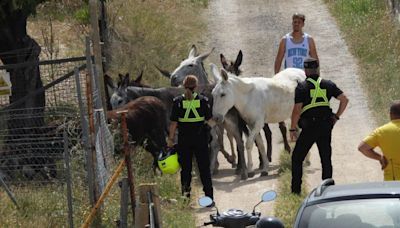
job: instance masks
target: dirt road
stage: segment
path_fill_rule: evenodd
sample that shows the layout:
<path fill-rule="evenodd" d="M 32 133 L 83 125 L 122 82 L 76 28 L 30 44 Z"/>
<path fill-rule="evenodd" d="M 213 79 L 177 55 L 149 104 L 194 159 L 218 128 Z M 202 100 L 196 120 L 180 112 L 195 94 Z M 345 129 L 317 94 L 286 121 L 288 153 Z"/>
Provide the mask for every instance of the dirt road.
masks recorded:
<path fill-rule="evenodd" d="M 356 60 L 349 52 L 347 47 L 333 18 L 322 1 L 311 0 L 303 1 L 287 0 L 283 1 L 277 0 L 210 0 L 209 8 L 204 16 L 208 23 L 207 39 L 205 43 L 205 47 L 215 47 L 216 51 L 208 60 L 220 66 L 219 53 L 223 53 L 227 58 L 234 59 L 241 48 L 244 55 L 242 67 L 244 77 L 260 76 L 269 77 L 273 76 L 273 68 L 274 60 L 280 38 L 286 33 L 291 31 L 291 15 L 296 12 L 303 12 L 306 16 L 304 31 L 312 35 L 316 42 L 321 65 L 321 77 L 334 81 L 345 93 L 349 97 L 350 101 L 348 108 L 333 130 L 332 146 L 333 150 L 333 177 L 337 183 L 346 183 L 382 180 L 379 164 L 364 157 L 357 150 L 357 146 L 360 141 L 375 125 L 369 112 L 364 92 L 360 84 Z M 223 210 L 234 207 L 249 211 L 260 198 L 261 194 L 266 190 L 277 188 L 277 171 L 279 154 L 283 147 L 282 140 L 277 124 L 270 125 L 273 135 L 273 161 L 270 167 L 268 178 L 258 175 L 245 181 L 241 181 L 239 176 L 234 176 L 234 171 L 222 156 L 219 156 L 220 165 L 220 173 L 214 177 L 215 199 L 218 207 Z M 311 189 L 321 182 L 321 166 L 317 150 L 314 146 L 311 151 L 311 165 L 306 168 L 306 183 Z M 211 209 L 197 209 L 197 222 L 199 226 L 207 219 Z M 259 209 L 264 215 L 270 213 L 273 204 L 261 204 Z M 338 102 L 332 101 L 333 110 L 336 111 Z M 258 158 L 254 149 L 253 159 Z M 254 160 L 256 168 L 259 161 Z"/>

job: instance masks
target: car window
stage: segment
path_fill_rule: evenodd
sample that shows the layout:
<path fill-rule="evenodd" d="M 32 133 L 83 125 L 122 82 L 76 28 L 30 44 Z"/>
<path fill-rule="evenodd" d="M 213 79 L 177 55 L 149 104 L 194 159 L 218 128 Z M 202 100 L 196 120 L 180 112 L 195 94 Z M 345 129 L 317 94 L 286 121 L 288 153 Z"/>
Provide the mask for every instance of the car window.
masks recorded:
<path fill-rule="evenodd" d="M 344 228 L 348 227 L 351 228 L 379 228 L 400 227 L 400 199 L 364 199 L 362 200 L 348 200 L 338 201 L 310 206 L 305 208 L 299 223 L 300 227 L 314 228 L 321 227 L 325 228 L 338 227 Z"/>

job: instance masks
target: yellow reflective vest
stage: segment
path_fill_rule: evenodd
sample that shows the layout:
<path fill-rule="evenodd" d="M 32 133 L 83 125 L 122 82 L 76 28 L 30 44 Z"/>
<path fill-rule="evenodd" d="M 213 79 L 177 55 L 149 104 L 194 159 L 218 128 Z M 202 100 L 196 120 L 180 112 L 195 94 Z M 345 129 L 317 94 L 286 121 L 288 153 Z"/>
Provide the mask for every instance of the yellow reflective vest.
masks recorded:
<path fill-rule="evenodd" d="M 178 121 L 181 122 L 187 122 L 185 123 L 192 122 L 200 122 L 205 120 L 204 116 L 200 116 L 198 112 L 197 113 L 197 108 L 200 108 L 200 99 L 196 99 L 197 97 L 197 93 L 193 93 L 193 97 L 195 97 L 191 100 L 186 100 L 186 99 L 182 101 L 183 109 L 185 109 L 186 110 L 183 118 L 178 118 Z M 189 117 L 190 112 L 194 113 L 194 117 Z"/>
<path fill-rule="evenodd" d="M 315 88 L 310 90 L 310 97 L 312 98 L 311 103 L 307 105 L 302 108 L 302 113 L 307 110 L 312 108 L 317 107 L 325 106 L 329 107 L 330 105 L 329 101 L 327 97 L 327 93 L 326 89 L 322 89 L 321 90 L 320 85 L 322 78 L 318 78 L 316 82 L 313 78 L 307 78 L 307 82 L 308 81 L 315 85 L 314 86 Z M 324 100 L 322 101 L 317 101 L 317 98 L 321 98 Z"/>

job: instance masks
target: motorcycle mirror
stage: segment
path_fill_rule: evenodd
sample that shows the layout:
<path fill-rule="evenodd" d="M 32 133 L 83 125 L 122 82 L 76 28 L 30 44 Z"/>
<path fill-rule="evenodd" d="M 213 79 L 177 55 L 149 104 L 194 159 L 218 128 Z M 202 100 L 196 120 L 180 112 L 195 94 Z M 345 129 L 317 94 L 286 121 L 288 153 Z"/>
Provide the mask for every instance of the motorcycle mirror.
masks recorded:
<path fill-rule="evenodd" d="M 255 205 L 253 209 L 253 213 L 255 213 L 255 209 L 260 203 L 265 202 L 271 201 L 275 199 L 277 195 L 277 193 L 273 190 L 269 190 L 271 191 L 264 192 L 261 198 L 261 201 Z"/>
<path fill-rule="evenodd" d="M 262 202 L 266 202 L 274 200 L 277 196 L 277 193 L 275 191 L 271 190 L 271 191 L 264 192 L 262 196 Z"/>
<path fill-rule="evenodd" d="M 198 202 L 201 207 L 205 207 L 210 206 L 213 202 L 213 201 L 210 197 L 206 196 L 199 198 Z"/>

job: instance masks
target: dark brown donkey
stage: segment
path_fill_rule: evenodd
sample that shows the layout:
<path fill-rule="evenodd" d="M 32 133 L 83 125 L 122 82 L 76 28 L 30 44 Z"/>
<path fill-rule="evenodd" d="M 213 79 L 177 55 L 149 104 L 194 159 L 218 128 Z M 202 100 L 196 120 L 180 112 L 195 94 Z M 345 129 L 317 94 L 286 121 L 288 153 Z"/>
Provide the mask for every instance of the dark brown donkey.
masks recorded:
<path fill-rule="evenodd" d="M 115 110 L 107 111 L 107 119 L 118 119 L 119 117 L 118 111 L 128 110 L 126 117 L 128 129 L 135 146 L 140 145 L 144 147 L 147 151 L 151 153 L 154 159 L 153 167 L 155 170 L 157 163 L 157 159 L 160 151 L 166 147 L 166 132 L 165 130 L 167 127 L 165 115 L 166 110 L 164 105 L 158 98 L 151 96 L 144 96 L 134 100 Z"/>

